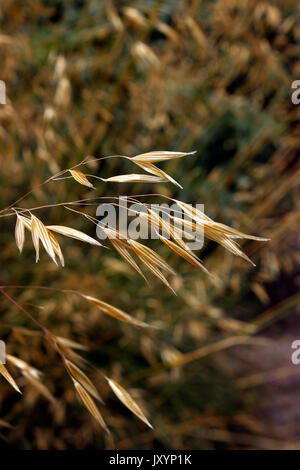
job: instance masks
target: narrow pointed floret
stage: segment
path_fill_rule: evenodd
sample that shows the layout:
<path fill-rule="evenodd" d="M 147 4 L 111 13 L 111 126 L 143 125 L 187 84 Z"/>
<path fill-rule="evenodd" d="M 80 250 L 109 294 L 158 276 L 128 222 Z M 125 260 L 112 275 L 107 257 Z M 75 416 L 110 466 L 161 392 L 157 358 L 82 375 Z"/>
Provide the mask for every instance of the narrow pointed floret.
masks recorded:
<path fill-rule="evenodd" d="M 40 239 L 46 251 L 55 264 L 57 264 L 55 254 L 51 240 L 49 234 L 49 232 L 44 224 L 36 217 L 32 214 L 31 219 L 32 234 L 33 242 L 36 250 L 37 258 L 37 262 L 39 258 L 39 241 Z"/>
<path fill-rule="evenodd" d="M 103 245 L 93 238 L 78 230 L 69 227 L 57 225 L 50 225 L 52 226 L 47 226 L 47 229 L 75 239 L 97 246 L 103 246 Z"/>
<path fill-rule="evenodd" d="M 163 151 L 155 151 L 151 152 L 140 154 L 132 158 L 132 160 L 142 162 L 151 162 L 151 163 L 155 162 L 159 162 L 163 161 L 168 160 L 185 157 L 185 156 L 192 155 L 196 153 L 196 151 L 190 152 L 183 152 Z"/>
<path fill-rule="evenodd" d="M 22 219 L 18 214 L 17 217 L 15 229 L 15 238 L 17 246 L 21 254 L 23 249 L 25 237 L 25 227 L 24 223 Z"/>
<path fill-rule="evenodd" d="M 69 170 L 72 176 L 76 181 L 82 185 L 95 189 L 95 188 L 92 183 L 91 184 L 84 173 L 78 170 Z"/>
<path fill-rule="evenodd" d="M 152 429 L 153 429 L 153 427 L 148 420 L 142 411 L 140 407 L 127 391 L 120 385 L 115 381 L 107 377 L 106 378 L 110 387 L 115 394 L 119 399 L 127 408 Z"/>

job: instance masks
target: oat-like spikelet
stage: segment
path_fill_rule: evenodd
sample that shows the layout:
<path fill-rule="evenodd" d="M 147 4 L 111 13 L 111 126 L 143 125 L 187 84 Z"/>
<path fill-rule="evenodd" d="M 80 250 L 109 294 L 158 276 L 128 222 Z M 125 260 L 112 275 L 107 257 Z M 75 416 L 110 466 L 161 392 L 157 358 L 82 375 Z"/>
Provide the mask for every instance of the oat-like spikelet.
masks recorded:
<path fill-rule="evenodd" d="M 172 200 L 177 203 L 183 210 L 183 211 L 193 219 L 197 221 L 206 220 L 212 220 L 206 214 L 195 208 L 189 204 L 183 202 L 175 199 Z"/>
<path fill-rule="evenodd" d="M 182 189 L 182 186 L 168 174 L 154 165 L 153 162 L 159 162 L 173 159 L 177 158 L 181 158 L 185 156 L 194 154 L 196 152 L 188 152 L 190 153 L 182 152 L 155 151 L 155 152 L 144 153 L 128 159 L 147 172 L 152 175 L 133 174 L 123 175 L 114 176 L 107 179 L 101 178 L 102 181 L 109 182 L 120 182 L 118 183 L 135 182 L 158 183 L 170 181 L 171 182 Z"/>
<path fill-rule="evenodd" d="M 165 284 L 169 288 L 175 293 L 173 289 L 170 285 L 166 278 L 159 269 L 162 269 L 176 276 L 176 273 L 166 262 L 163 258 L 150 248 L 132 239 L 119 239 L 120 235 L 117 232 L 110 229 L 104 228 L 109 237 L 111 242 L 115 242 L 116 245 L 118 245 L 118 250 L 127 261 L 144 277 L 139 267 L 133 259 L 132 257 L 128 258 L 127 254 L 129 254 L 127 248 L 132 250 L 149 270 Z M 125 248 L 126 251 L 121 250 L 121 247 Z"/>
<path fill-rule="evenodd" d="M 167 180 L 169 179 L 158 176 L 157 176 L 138 174 L 127 174 L 123 175 L 120 175 L 111 177 L 104 179 L 103 177 L 102 181 L 109 182 L 115 182 L 122 183 L 135 182 L 156 183 L 160 183 L 169 181 Z"/>
<path fill-rule="evenodd" d="M 157 266 L 150 262 L 148 258 L 141 254 L 140 253 L 139 257 L 141 260 L 150 271 L 162 282 L 176 295 L 176 293 L 169 283 L 165 276 L 163 274 L 157 267 Z"/>
<path fill-rule="evenodd" d="M 18 217 L 22 222 L 26 228 L 30 231 L 31 231 L 31 219 L 27 217 L 23 216 L 19 214 L 18 213 Z"/>
<path fill-rule="evenodd" d="M 23 249 L 25 238 L 25 228 L 27 228 L 30 232 L 31 230 L 31 220 L 28 218 L 21 215 L 17 214 L 17 218 L 15 228 L 15 238 L 17 247 L 19 250 L 21 254 Z"/>
<path fill-rule="evenodd" d="M 228 226 L 224 224 L 213 221 L 209 221 L 204 223 L 204 226 L 209 226 L 215 231 L 221 233 L 219 234 L 224 234 L 228 237 L 232 239 L 247 239 L 257 241 L 268 241 L 269 239 L 246 234 L 240 231 Z"/>
<path fill-rule="evenodd" d="M 105 422 L 101 414 L 94 401 L 89 394 L 82 386 L 78 381 L 73 378 L 73 381 L 75 389 L 81 400 L 84 405 L 92 415 L 98 422 L 103 429 L 109 434 L 109 431 Z"/>
<path fill-rule="evenodd" d="M 49 236 L 49 237 L 51 241 L 55 254 L 58 256 L 62 267 L 65 265 L 64 258 L 61 248 L 56 238 L 52 232 L 48 229 L 47 228 Z"/>
<path fill-rule="evenodd" d="M 196 151 L 190 152 L 183 152 L 163 151 L 155 151 L 151 152 L 140 154 L 132 158 L 133 161 L 137 161 L 145 163 L 161 162 L 162 161 L 168 160 L 185 157 L 185 156 L 192 155 L 196 153 Z"/>
<path fill-rule="evenodd" d="M 33 219 L 31 219 L 31 229 L 32 239 L 36 254 L 36 264 L 39 260 L 39 233 L 37 223 L 36 225 L 33 221 Z"/>
<path fill-rule="evenodd" d="M 97 246 L 103 246 L 103 245 L 93 238 L 80 231 L 69 227 L 57 225 L 50 225 L 52 226 L 47 226 L 47 229 L 75 239 Z"/>
<path fill-rule="evenodd" d="M 0 373 L 7 381 L 17 392 L 22 393 L 17 385 L 15 381 L 7 370 L 4 364 L 0 363 Z"/>
<path fill-rule="evenodd" d="M 156 167 L 153 163 L 140 161 L 138 160 L 132 160 L 134 163 L 144 170 L 151 174 L 156 175 L 157 178 L 161 178 L 164 181 L 168 181 L 172 182 L 175 186 L 177 186 L 181 189 L 183 189 L 181 185 L 174 179 L 172 177 L 162 170 Z"/>
<path fill-rule="evenodd" d="M 205 214 L 198 209 L 194 208 L 188 204 L 181 201 L 175 200 L 178 205 L 189 215 L 198 223 L 203 224 L 204 227 L 208 226 L 214 230 L 231 238 L 235 238 L 248 239 L 256 241 L 267 241 L 270 239 L 255 236 L 244 233 L 238 230 L 221 223 L 214 221 Z"/>
<path fill-rule="evenodd" d="M 103 231 L 105 232 L 109 239 L 111 243 L 116 250 L 145 280 L 147 283 L 147 280 L 144 275 L 140 268 L 134 259 L 129 252 L 127 248 L 128 248 L 128 244 L 126 240 L 124 239 L 120 239 L 120 235 L 114 230 L 110 229 L 106 227 L 102 227 Z"/>
<path fill-rule="evenodd" d="M 254 267 L 255 265 L 252 261 L 239 247 L 236 242 L 235 242 L 229 238 L 225 235 L 220 235 L 220 234 L 209 227 L 205 228 L 205 233 L 207 237 L 216 242 L 222 246 L 235 255 L 240 257 L 251 263 Z"/>
<path fill-rule="evenodd" d="M 214 221 L 198 209 L 194 208 L 188 204 L 184 203 L 180 201 L 174 200 L 201 228 L 203 228 L 205 236 L 221 245 L 233 254 L 242 258 L 249 262 L 254 266 L 255 265 L 246 254 L 242 251 L 234 240 L 236 238 L 260 241 L 268 241 L 268 239 L 254 236 L 246 234 L 228 226 Z M 184 224 L 188 225 L 194 230 L 198 227 L 192 222 L 188 221 L 184 221 Z"/>
<path fill-rule="evenodd" d="M 93 297 L 84 295 L 83 297 L 91 303 L 95 305 L 102 311 L 108 315 L 121 321 L 144 328 L 153 328 L 152 326 L 145 323 L 132 317 L 122 310 L 111 305 L 105 302 L 100 300 Z"/>
<path fill-rule="evenodd" d="M 137 255 L 144 263 L 146 259 L 149 264 L 155 265 L 164 270 L 174 275 L 176 275 L 175 271 L 171 268 L 161 256 L 156 253 L 150 248 L 136 241 L 137 240 L 128 239 L 127 241 L 128 245 Z"/>
<path fill-rule="evenodd" d="M 156 212 L 148 208 L 149 214 L 140 213 L 140 217 L 146 217 L 150 224 L 154 224 L 160 229 L 166 232 L 169 236 L 171 238 L 180 246 L 187 252 L 192 252 L 183 240 L 181 231 L 171 223 L 171 218 L 167 221 L 161 218 Z M 149 215 L 150 214 L 150 218 Z"/>
<path fill-rule="evenodd" d="M 55 336 L 55 339 L 61 346 L 72 349 L 76 349 L 85 351 L 89 349 L 85 346 L 68 338 L 63 337 L 59 336 Z"/>
<path fill-rule="evenodd" d="M 140 407 L 133 399 L 129 393 L 121 386 L 115 381 L 106 377 L 107 380 L 110 387 L 115 394 L 119 399 L 127 408 L 152 429 L 153 429 L 153 427 L 147 419 L 142 411 Z"/>
<path fill-rule="evenodd" d="M 211 277 L 213 277 L 196 256 L 186 251 L 175 243 L 168 239 L 158 234 L 159 237 L 161 241 L 167 245 L 170 249 L 183 258 L 193 265 L 199 268 Z"/>
<path fill-rule="evenodd" d="M 31 226 L 33 243 L 36 251 L 36 261 L 40 260 L 39 259 L 39 241 L 40 239 L 46 251 L 55 264 L 57 263 L 53 246 L 49 234 L 49 232 L 46 227 L 38 218 L 31 214 Z"/>
<path fill-rule="evenodd" d="M 89 181 L 84 173 L 78 170 L 72 170 L 70 169 L 69 171 L 73 178 L 79 183 L 85 186 L 95 189 L 95 188 L 91 182 Z"/>
<path fill-rule="evenodd" d="M 18 247 L 21 253 L 24 244 L 25 234 L 25 227 L 32 232 L 32 237 L 35 249 L 36 249 L 36 259 L 38 262 L 39 256 L 39 240 L 41 239 L 44 246 L 47 252 L 53 261 L 57 264 L 55 257 L 57 254 L 63 267 L 64 265 L 64 258 L 60 247 L 55 237 L 44 225 L 41 221 L 34 216 L 30 219 L 21 215 L 17 214 L 17 219 L 15 231 L 16 242 Z"/>
<path fill-rule="evenodd" d="M 127 249 L 126 247 L 126 243 L 121 240 L 115 239 L 111 239 L 110 241 L 113 246 L 126 261 L 144 278 L 146 282 L 148 282 L 147 281 L 143 273 L 138 265 Z"/>
<path fill-rule="evenodd" d="M 41 379 L 42 373 L 37 369 L 33 367 L 24 361 L 16 357 L 11 355 L 7 355 L 7 361 L 11 363 L 20 370 L 22 374 L 30 384 L 34 386 L 38 392 L 51 402 L 54 403 L 55 399 L 49 389 L 42 383 Z"/>
<path fill-rule="evenodd" d="M 130 255 L 127 248 L 131 249 L 138 257 L 149 270 L 157 277 L 169 288 L 175 293 L 173 289 L 170 285 L 166 278 L 162 273 L 158 267 L 176 276 L 176 272 L 167 264 L 163 258 L 156 253 L 150 248 L 140 243 L 135 240 L 129 239 L 120 239 L 116 231 L 110 230 L 112 229 L 102 228 L 107 234 L 110 240 L 113 245 L 117 250 L 137 271 L 147 281 L 141 270 L 135 261 Z M 141 216 L 143 214 L 149 218 L 149 214 L 140 213 Z"/>
<path fill-rule="evenodd" d="M 41 241 L 46 251 L 54 262 L 57 264 L 56 255 L 57 255 L 62 266 L 64 266 L 64 257 L 60 246 L 56 238 L 52 232 L 53 231 L 72 238 L 97 246 L 103 246 L 100 242 L 80 231 L 69 227 L 52 225 L 54 226 L 45 226 L 38 218 L 31 214 L 31 220 L 27 217 L 17 214 L 17 221 L 15 231 L 15 235 L 17 246 L 21 253 L 24 242 L 24 228 L 27 228 L 32 234 L 33 243 L 36 253 L 36 263 L 39 259 L 39 241 Z"/>
<path fill-rule="evenodd" d="M 84 374 L 82 370 L 73 363 L 70 361 L 66 359 L 65 362 L 66 366 L 68 369 L 70 373 L 92 396 L 98 400 L 102 401 L 96 388 L 88 377 Z"/>
<path fill-rule="evenodd" d="M 25 226 L 23 221 L 21 217 L 17 214 L 17 218 L 15 228 L 15 238 L 17 246 L 20 252 L 21 253 L 23 249 L 25 238 Z"/>

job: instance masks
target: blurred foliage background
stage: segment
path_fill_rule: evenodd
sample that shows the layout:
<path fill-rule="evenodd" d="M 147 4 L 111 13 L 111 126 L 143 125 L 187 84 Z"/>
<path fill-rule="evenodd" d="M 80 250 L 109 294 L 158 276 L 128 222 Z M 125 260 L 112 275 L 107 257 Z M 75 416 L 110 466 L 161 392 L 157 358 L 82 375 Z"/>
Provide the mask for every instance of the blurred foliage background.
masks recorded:
<path fill-rule="evenodd" d="M 66 261 L 65 269 L 59 269 L 44 255 L 36 266 L 31 243 L 26 243 L 25 252 L 20 257 L 14 242 L 14 218 L 1 218 L 1 285 L 40 285 L 78 290 L 116 305 L 136 317 L 162 327 L 160 331 L 143 331 L 109 318 L 74 296 L 30 289 L 12 289 L 9 293 L 55 334 L 76 341 L 90 349 L 82 354 L 97 368 L 124 384 L 144 409 L 155 429 L 150 431 L 113 397 L 95 369 L 86 369 L 107 404 L 99 407 L 113 434 L 107 438 L 76 398 L 72 384 L 58 357 L 32 323 L 16 308 L 2 297 L 0 336 L 7 343 L 7 351 L 43 371 L 43 383 L 51 395 L 45 396 L 36 385 L 28 382 L 16 368 L 8 367 L 24 394 L 18 395 L 0 378 L 0 448 L 25 449 L 173 449 L 300 448 L 299 372 L 291 362 L 291 342 L 300 337 L 299 314 L 299 166 L 300 108 L 291 102 L 291 82 L 300 78 L 299 3 L 294 0 L 263 1 L 213 0 L 137 0 L 129 1 L 69 0 L 2 0 L 0 10 L 0 77 L 7 85 L 7 104 L 0 107 L 0 162 L 1 208 L 5 208 L 17 198 L 59 170 L 73 166 L 89 154 L 96 157 L 118 154 L 130 156 L 153 150 L 197 151 L 197 155 L 162 166 L 184 186 L 182 191 L 168 185 L 97 183 L 96 193 L 69 180 L 52 183 L 23 201 L 22 208 L 92 197 L 156 192 L 191 203 L 204 203 L 207 215 L 251 234 L 272 238 L 268 243 L 247 242 L 243 248 L 256 264 L 255 268 L 209 242 L 199 256 L 218 279 L 214 282 L 159 244 L 152 245 L 182 276 L 172 284 L 179 291 L 176 298 L 152 276 L 150 287 L 113 251 L 86 246 L 74 240 L 61 239 Z M 71 226 L 95 236 L 94 226 L 79 216 L 60 207 L 37 212 L 44 222 Z M 104 177 L 135 171 L 126 160 L 113 159 L 90 165 L 89 172 Z M 182 358 L 182 367 L 172 367 L 173 360 Z M 241 336 L 250 338 L 248 343 L 237 345 Z M 83 209 L 94 217 L 96 206 Z"/>

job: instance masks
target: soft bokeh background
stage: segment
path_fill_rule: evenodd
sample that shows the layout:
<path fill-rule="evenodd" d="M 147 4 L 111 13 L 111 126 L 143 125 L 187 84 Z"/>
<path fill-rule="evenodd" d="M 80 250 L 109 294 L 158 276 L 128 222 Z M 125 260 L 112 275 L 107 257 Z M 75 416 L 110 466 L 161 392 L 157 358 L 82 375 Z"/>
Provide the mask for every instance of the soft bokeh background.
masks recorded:
<path fill-rule="evenodd" d="M 55 334 L 77 341 L 90 349 L 81 354 L 96 367 L 126 386 L 144 409 L 155 429 L 151 432 L 112 395 L 95 369 L 86 369 L 107 404 L 99 407 L 113 434 L 107 438 L 76 398 L 72 384 L 58 357 L 32 323 L 3 297 L 0 306 L 0 337 L 6 341 L 8 352 L 44 371 L 43 382 L 55 399 L 47 399 L 35 385 L 28 383 L 16 368 L 8 367 L 24 394 L 18 395 L 0 378 L 0 448 L 21 449 L 189 449 L 300 448 L 299 368 L 291 363 L 291 341 L 300 338 L 299 295 L 299 169 L 300 107 L 291 103 L 291 81 L 300 79 L 299 4 L 296 0 L 267 1 L 212 1 L 150 0 L 116 1 L 2 0 L 0 8 L 0 78 L 7 84 L 7 104 L 0 107 L 0 165 L 1 209 L 59 170 L 73 166 L 89 154 L 97 157 L 116 154 L 131 155 L 157 149 L 186 151 L 197 150 L 197 155 L 161 166 L 183 183 L 183 191 L 169 185 L 111 184 L 97 183 L 95 193 L 71 180 L 52 183 L 21 203 L 26 207 L 100 196 L 157 192 L 192 203 L 204 203 L 207 215 L 251 234 L 270 237 L 270 243 L 247 242 L 242 247 L 256 263 L 256 268 L 209 242 L 200 254 L 205 264 L 219 279 L 215 283 L 157 243 L 151 244 L 181 275 L 181 280 L 172 280 L 179 293 L 176 298 L 152 276 L 150 287 L 112 250 L 98 249 L 60 236 L 67 267 L 58 270 L 44 253 L 38 266 L 29 238 L 21 257 L 14 243 L 14 218 L 0 218 L 1 285 L 22 284 L 76 289 L 109 302 L 139 318 L 161 326 L 163 330 L 147 332 L 121 324 L 74 296 L 27 289 L 11 290 L 10 294 Z M 94 236 L 94 225 L 61 207 L 37 212 L 44 223 L 70 225 Z M 127 161 L 114 159 L 91 165 L 88 172 L 105 177 L 135 171 Z M 242 334 L 253 338 L 246 345 L 234 345 Z M 183 366 L 174 368 L 171 362 L 181 354 Z M 95 206 L 83 209 L 95 216 Z"/>

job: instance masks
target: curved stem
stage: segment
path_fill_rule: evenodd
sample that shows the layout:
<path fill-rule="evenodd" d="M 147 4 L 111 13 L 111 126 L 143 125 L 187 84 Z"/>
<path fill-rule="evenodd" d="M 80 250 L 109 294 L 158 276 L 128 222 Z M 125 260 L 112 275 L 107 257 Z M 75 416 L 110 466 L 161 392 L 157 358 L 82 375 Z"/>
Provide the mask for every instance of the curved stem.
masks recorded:
<path fill-rule="evenodd" d="M 77 168 L 82 165 L 112 158 L 123 158 L 127 159 L 130 158 L 122 155 L 112 155 L 114 156 L 109 156 L 97 158 L 98 159 L 88 160 L 88 157 L 87 157 L 79 163 L 68 169 L 63 170 L 52 176 L 29 191 L 20 197 L 12 203 L 7 207 L 1 210 L 0 209 L 0 214 L 2 214 L 12 208 L 17 204 L 23 200 L 28 196 L 33 193 L 38 189 L 45 185 L 56 178 L 61 176 L 66 173 L 70 170 Z M 6 216 L 12 215 L 12 213 L 5 215 Z"/>

